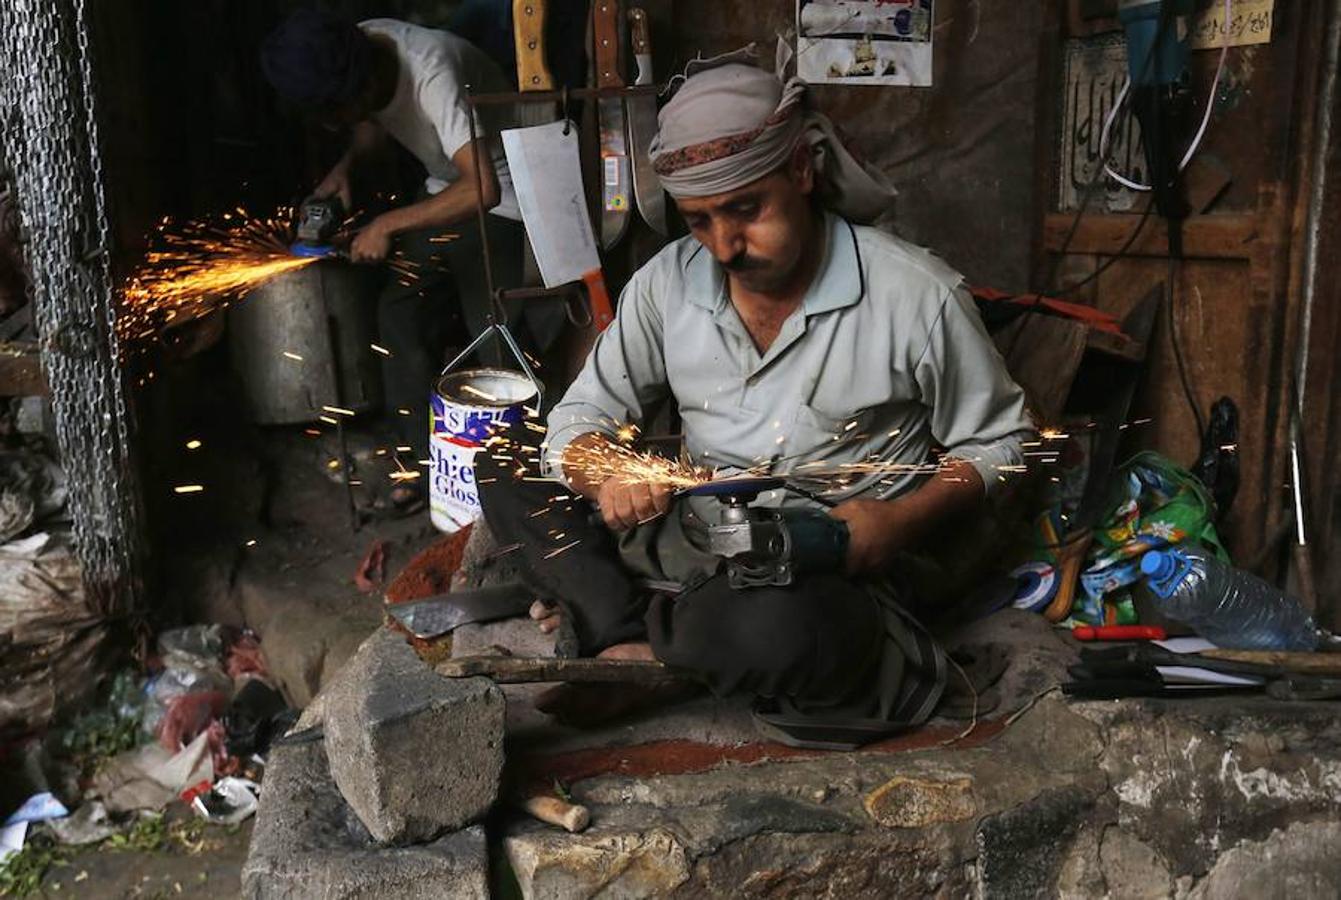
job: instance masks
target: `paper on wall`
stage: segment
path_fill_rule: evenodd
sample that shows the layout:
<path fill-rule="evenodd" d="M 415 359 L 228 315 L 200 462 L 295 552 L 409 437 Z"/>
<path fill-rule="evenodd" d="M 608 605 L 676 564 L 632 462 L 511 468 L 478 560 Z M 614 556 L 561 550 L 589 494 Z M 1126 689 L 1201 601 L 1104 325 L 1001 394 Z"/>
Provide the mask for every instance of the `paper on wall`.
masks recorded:
<path fill-rule="evenodd" d="M 1224 0 L 1211 0 L 1210 5 L 1194 17 L 1189 45 L 1194 49 L 1217 49 L 1223 46 L 1227 30 L 1231 47 L 1270 43 L 1272 34 L 1274 10 L 1274 0 L 1231 0 L 1230 15 L 1226 25 Z"/>
<path fill-rule="evenodd" d="M 810 83 L 825 83 L 927 86 L 932 85 L 933 0 L 797 0 L 797 74 Z"/>

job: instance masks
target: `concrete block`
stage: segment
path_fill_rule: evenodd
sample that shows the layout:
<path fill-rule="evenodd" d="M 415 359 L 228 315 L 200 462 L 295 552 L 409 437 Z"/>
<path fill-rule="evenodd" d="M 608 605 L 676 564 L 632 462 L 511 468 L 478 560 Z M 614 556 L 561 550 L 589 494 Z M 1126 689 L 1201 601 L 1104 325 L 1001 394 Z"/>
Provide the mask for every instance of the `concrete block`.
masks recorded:
<path fill-rule="evenodd" d="M 381 628 L 365 642 L 329 686 L 323 701 L 326 750 L 332 776 L 343 796 L 377 843 L 408 844 L 428 841 L 483 817 L 497 799 L 503 756 L 505 702 L 501 690 L 486 678 L 448 680 L 434 673 L 399 636 Z"/>
<path fill-rule="evenodd" d="M 489 895 L 486 841 L 483 829 L 477 826 L 447 835 L 431 843 L 413 847 L 378 847 L 344 801 L 329 772 L 326 756 L 320 740 L 305 744 L 276 747 L 271 752 L 248 856 L 242 871 L 243 897 L 249 900 L 373 900 L 426 900 L 443 897 L 486 899 Z"/>

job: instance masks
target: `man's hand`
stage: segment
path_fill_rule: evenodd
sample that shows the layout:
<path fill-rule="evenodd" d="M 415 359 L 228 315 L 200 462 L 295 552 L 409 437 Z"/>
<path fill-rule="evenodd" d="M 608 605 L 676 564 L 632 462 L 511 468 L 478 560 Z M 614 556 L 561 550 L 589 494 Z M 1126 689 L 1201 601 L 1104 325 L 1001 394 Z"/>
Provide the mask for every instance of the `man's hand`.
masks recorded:
<path fill-rule="evenodd" d="M 338 197 L 346 212 L 352 209 L 352 186 L 349 168 L 342 163 L 335 166 L 319 184 L 313 189 L 313 196 L 320 198 Z"/>
<path fill-rule="evenodd" d="M 611 476 L 601 483 L 596 499 L 606 525 L 614 530 L 627 530 L 663 515 L 670 507 L 672 490 L 669 485 L 627 481 L 617 476 Z"/>
<path fill-rule="evenodd" d="M 894 556 L 902 546 L 904 536 L 900 532 L 897 500 L 852 499 L 840 504 L 831 511 L 832 516 L 847 523 L 849 534 L 846 570 L 851 575 L 872 574 L 885 570 L 893 561 Z"/>
<path fill-rule="evenodd" d="M 356 234 L 350 247 L 350 259 L 356 263 L 379 263 L 384 261 L 390 253 L 392 236 L 391 231 L 380 217 L 371 222 Z"/>

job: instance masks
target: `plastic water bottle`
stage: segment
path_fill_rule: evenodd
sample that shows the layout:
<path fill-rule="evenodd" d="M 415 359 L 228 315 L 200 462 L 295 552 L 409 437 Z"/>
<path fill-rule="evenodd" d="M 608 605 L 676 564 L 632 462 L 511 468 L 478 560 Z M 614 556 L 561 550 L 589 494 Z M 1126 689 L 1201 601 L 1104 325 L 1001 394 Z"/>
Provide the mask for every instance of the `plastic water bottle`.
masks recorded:
<path fill-rule="evenodd" d="M 1141 569 L 1161 611 L 1170 618 L 1187 625 L 1203 637 L 1224 649 L 1314 651 L 1323 640 L 1324 634 L 1299 602 L 1261 579 L 1228 565 L 1198 549 L 1179 548 L 1147 552 L 1141 559 Z"/>

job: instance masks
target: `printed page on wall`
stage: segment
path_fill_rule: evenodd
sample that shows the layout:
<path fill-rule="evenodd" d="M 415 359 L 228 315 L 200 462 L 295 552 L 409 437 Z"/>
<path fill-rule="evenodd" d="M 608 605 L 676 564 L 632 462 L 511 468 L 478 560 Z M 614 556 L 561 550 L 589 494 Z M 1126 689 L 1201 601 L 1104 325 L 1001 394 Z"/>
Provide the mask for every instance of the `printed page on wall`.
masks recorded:
<path fill-rule="evenodd" d="M 933 0 L 797 0 L 797 74 L 810 83 L 825 83 L 927 86 L 932 85 Z"/>
<path fill-rule="evenodd" d="M 1193 49 L 1218 49 L 1224 44 L 1227 36 L 1229 46 L 1233 47 L 1269 43 L 1271 39 L 1273 26 L 1274 0 L 1231 0 L 1229 11 L 1229 19 L 1225 17 L 1225 0 L 1201 0 L 1198 13 L 1193 20 L 1191 31 L 1191 45 Z"/>

